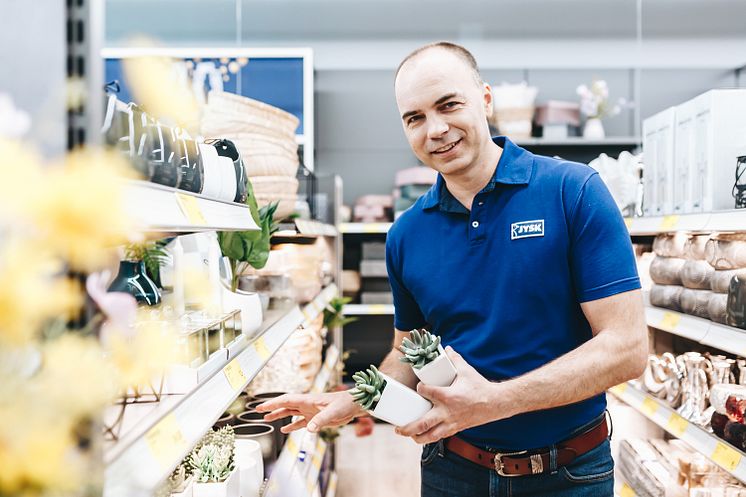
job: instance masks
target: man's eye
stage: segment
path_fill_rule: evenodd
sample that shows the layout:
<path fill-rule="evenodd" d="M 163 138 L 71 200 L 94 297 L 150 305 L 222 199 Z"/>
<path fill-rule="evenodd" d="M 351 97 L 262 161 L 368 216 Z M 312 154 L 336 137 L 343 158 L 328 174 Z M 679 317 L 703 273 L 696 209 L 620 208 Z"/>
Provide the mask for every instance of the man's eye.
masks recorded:
<path fill-rule="evenodd" d="M 413 116 L 409 118 L 407 122 L 408 124 L 412 124 L 417 121 L 422 117 L 420 116 Z"/>
<path fill-rule="evenodd" d="M 456 106 L 457 104 L 458 106 L 458 102 L 452 101 L 450 102 L 446 102 L 448 103 L 444 104 L 444 108 L 451 108 Z"/>

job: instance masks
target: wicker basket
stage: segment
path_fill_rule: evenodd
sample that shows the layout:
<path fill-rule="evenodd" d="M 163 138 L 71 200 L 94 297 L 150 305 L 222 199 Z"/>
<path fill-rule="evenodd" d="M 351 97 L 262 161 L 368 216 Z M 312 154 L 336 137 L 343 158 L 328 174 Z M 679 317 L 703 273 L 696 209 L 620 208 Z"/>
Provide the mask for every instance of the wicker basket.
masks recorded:
<path fill-rule="evenodd" d="M 299 162 L 297 158 L 291 159 L 283 155 L 242 155 L 246 172 L 248 177 L 273 176 L 295 177 L 297 173 Z"/>
<path fill-rule="evenodd" d="M 490 123 L 497 128 L 500 134 L 506 135 L 512 138 L 522 139 L 531 137 L 532 122 L 535 109 L 532 105 L 531 107 L 509 108 L 495 108 Z"/>
<path fill-rule="evenodd" d="M 297 199 L 297 194 L 272 194 L 268 195 L 256 195 L 256 198 L 259 208 L 274 202 L 278 202 L 278 207 L 272 219 L 281 220 L 286 218 L 295 212 L 295 203 Z"/>
<path fill-rule="evenodd" d="M 260 116 L 256 116 L 249 114 L 239 115 L 222 113 L 210 108 L 206 108 L 201 121 L 201 129 L 203 134 L 208 134 L 217 133 L 221 135 L 225 133 L 244 132 L 266 134 L 272 136 L 277 136 L 284 139 L 295 140 L 295 133 L 289 131 L 285 128 L 279 128 L 269 121 Z"/>
<path fill-rule="evenodd" d="M 258 176 L 250 178 L 253 188 L 256 195 L 269 196 L 276 194 L 296 194 L 298 190 L 299 184 L 298 180 L 294 177 L 284 176 Z"/>
<path fill-rule="evenodd" d="M 259 117 L 272 122 L 277 129 L 282 129 L 294 134 L 299 124 L 298 118 L 291 114 L 271 105 L 250 98 L 235 94 L 226 92 L 219 92 L 211 91 L 208 96 L 208 107 L 213 111 L 239 115 L 248 114 Z"/>
<path fill-rule="evenodd" d="M 681 269 L 680 273 L 683 286 L 693 289 L 711 290 L 711 279 L 715 271 L 713 267 L 704 260 L 687 260 Z"/>
<path fill-rule="evenodd" d="M 670 257 L 662 257 L 658 256 L 651 262 L 650 269 L 650 276 L 654 283 L 661 285 L 682 285 L 681 275 L 681 271 L 686 261 L 685 259 Z"/>

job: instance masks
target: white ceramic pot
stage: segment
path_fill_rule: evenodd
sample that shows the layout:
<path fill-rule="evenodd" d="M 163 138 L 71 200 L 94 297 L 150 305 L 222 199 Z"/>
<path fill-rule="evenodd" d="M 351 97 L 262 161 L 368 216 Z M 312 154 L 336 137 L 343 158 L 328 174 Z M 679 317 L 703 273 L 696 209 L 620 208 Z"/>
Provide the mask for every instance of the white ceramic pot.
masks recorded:
<path fill-rule="evenodd" d="M 436 359 L 419 369 L 412 368 L 417 377 L 424 383 L 428 385 L 435 386 L 446 387 L 451 385 L 456 377 L 456 369 L 446 354 L 442 346 L 439 345 L 438 349 L 440 354 Z"/>
<path fill-rule="evenodd" d="M 237 439 L 235 442 L 235 459 L 237 468 L 245 468 L 250 467 L 255 474 L 256 479 L 262 484 L 264 477 L 264 473 L 262 453 L 262 449 L 261 445 L 258 441 L 250 439 Z M 253 464 L 255 462 L 258 464 Z"/>
<path fill-rule="evenodd" d="M 238 471 L 234 469 L 225 481 L 221 482 L 207 483 L 194 482 L 193 486 L 193 497 L 239 497 L 239 476 Z"/>
<path fill-rule="evenodd" d="M 261 326 L 263 319 L 263 314 L 261 300 L 257 293 L 247 292 L 242 291 L 232 292 L 224 286 L 222 288 L 222 302 L 223 312 L 229 312 L 238 309 L 241 311 L 241 331 L 247 338 L 251 338 Z"/>
<path fill-rule="evenodd" d="M 220 200 L 228 201 L 232 202 L 235 198 L 237 189 L 237 181 L 235 169 L 233 161 L 229 157 L 219 156 L 218 161 L 220 171 L 221 185 L 221 191 L 219 197 Z"/>
<path fill-rule="evenodd" d="M 202 191 L 202 195 L 210 198 L 217 199 L 221 198 L 222 186 L 222 182 L 221 167 L 217 150 L 214 146 L 206 144 L 198 144 L 198 146 L 203 163 L 204 169 L 204 177 Z"/>
<path fill-rule="evenodd" d="M 588 139 L 592 139 L 599 140 L 605 138 L 605 133 L 601 119 L 595 118 L 590 118 L 586 120 L 583 132 L 583 138 Z"/>
<path fill-rule="evenodd" d="M 386 381 L 381 397 L 376 406 L 370 413 L 374 416 L 395 426 L 403 426 L 419 419 L 432 408 L 432 404 L 421 396 L 415 391 L 386 375 L 381 373 Z"/>

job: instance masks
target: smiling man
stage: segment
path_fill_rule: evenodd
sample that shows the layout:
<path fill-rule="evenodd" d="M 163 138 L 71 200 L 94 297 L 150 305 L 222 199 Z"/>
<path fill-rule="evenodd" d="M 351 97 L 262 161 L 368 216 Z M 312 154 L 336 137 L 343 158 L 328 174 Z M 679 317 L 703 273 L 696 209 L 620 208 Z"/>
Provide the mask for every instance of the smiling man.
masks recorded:
<path fill-rule="evenodd" d="M 424 445 L 422 457 L 422 497 L 533 496 L 613 496 L 613 466 L 608 443 L 609 432 L 604 414 L 606 389 L 641 374 L 647 357 L 646 327 L 632 247 L 620 213 L 597 173 L 585 165 L 534 155 L 503 137 L 491 138 L 486 119 L 492 109 L 491 88 L 481 80 L 474 57 L 461 46 L 439 42 L 416 50 L 403 61 L 396 73 L 395 92 L 404 131 L 412 150 L 423 163 L 439 172 L 437 184 L 395 222 L 387 237 L 387 266 L 395 304 L 395 345 L 379 369 L 414 388 L 433 403 L 434 408 L 419 420 L 396 431 Z M 270 420 L 291 415 L 302 416 L 285 431 L 308 425 L 309 430 L 346 423 L 362 413 L 346 392 L 314 395 L 288 395 L 260 406 Z M 440 337 L 459 374 L 451 387 L 443 388 L 420 385 L 409 367 L 399 361 L 398 346 L 411 330 L 426 326 Z"/>

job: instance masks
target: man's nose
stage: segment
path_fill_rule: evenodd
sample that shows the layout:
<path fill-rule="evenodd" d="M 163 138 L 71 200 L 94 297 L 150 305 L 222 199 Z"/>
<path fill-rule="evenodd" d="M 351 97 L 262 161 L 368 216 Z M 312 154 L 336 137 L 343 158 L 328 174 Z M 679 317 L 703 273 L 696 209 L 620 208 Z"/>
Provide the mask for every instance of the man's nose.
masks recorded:
<path fill-rule="evenodd" d="M 441 137 L 448 132 L 449 127 L 447 123 L 441 118 L 436 117 L 428 119 L 428 138 L 433 139 L 437 139 Z"/>

